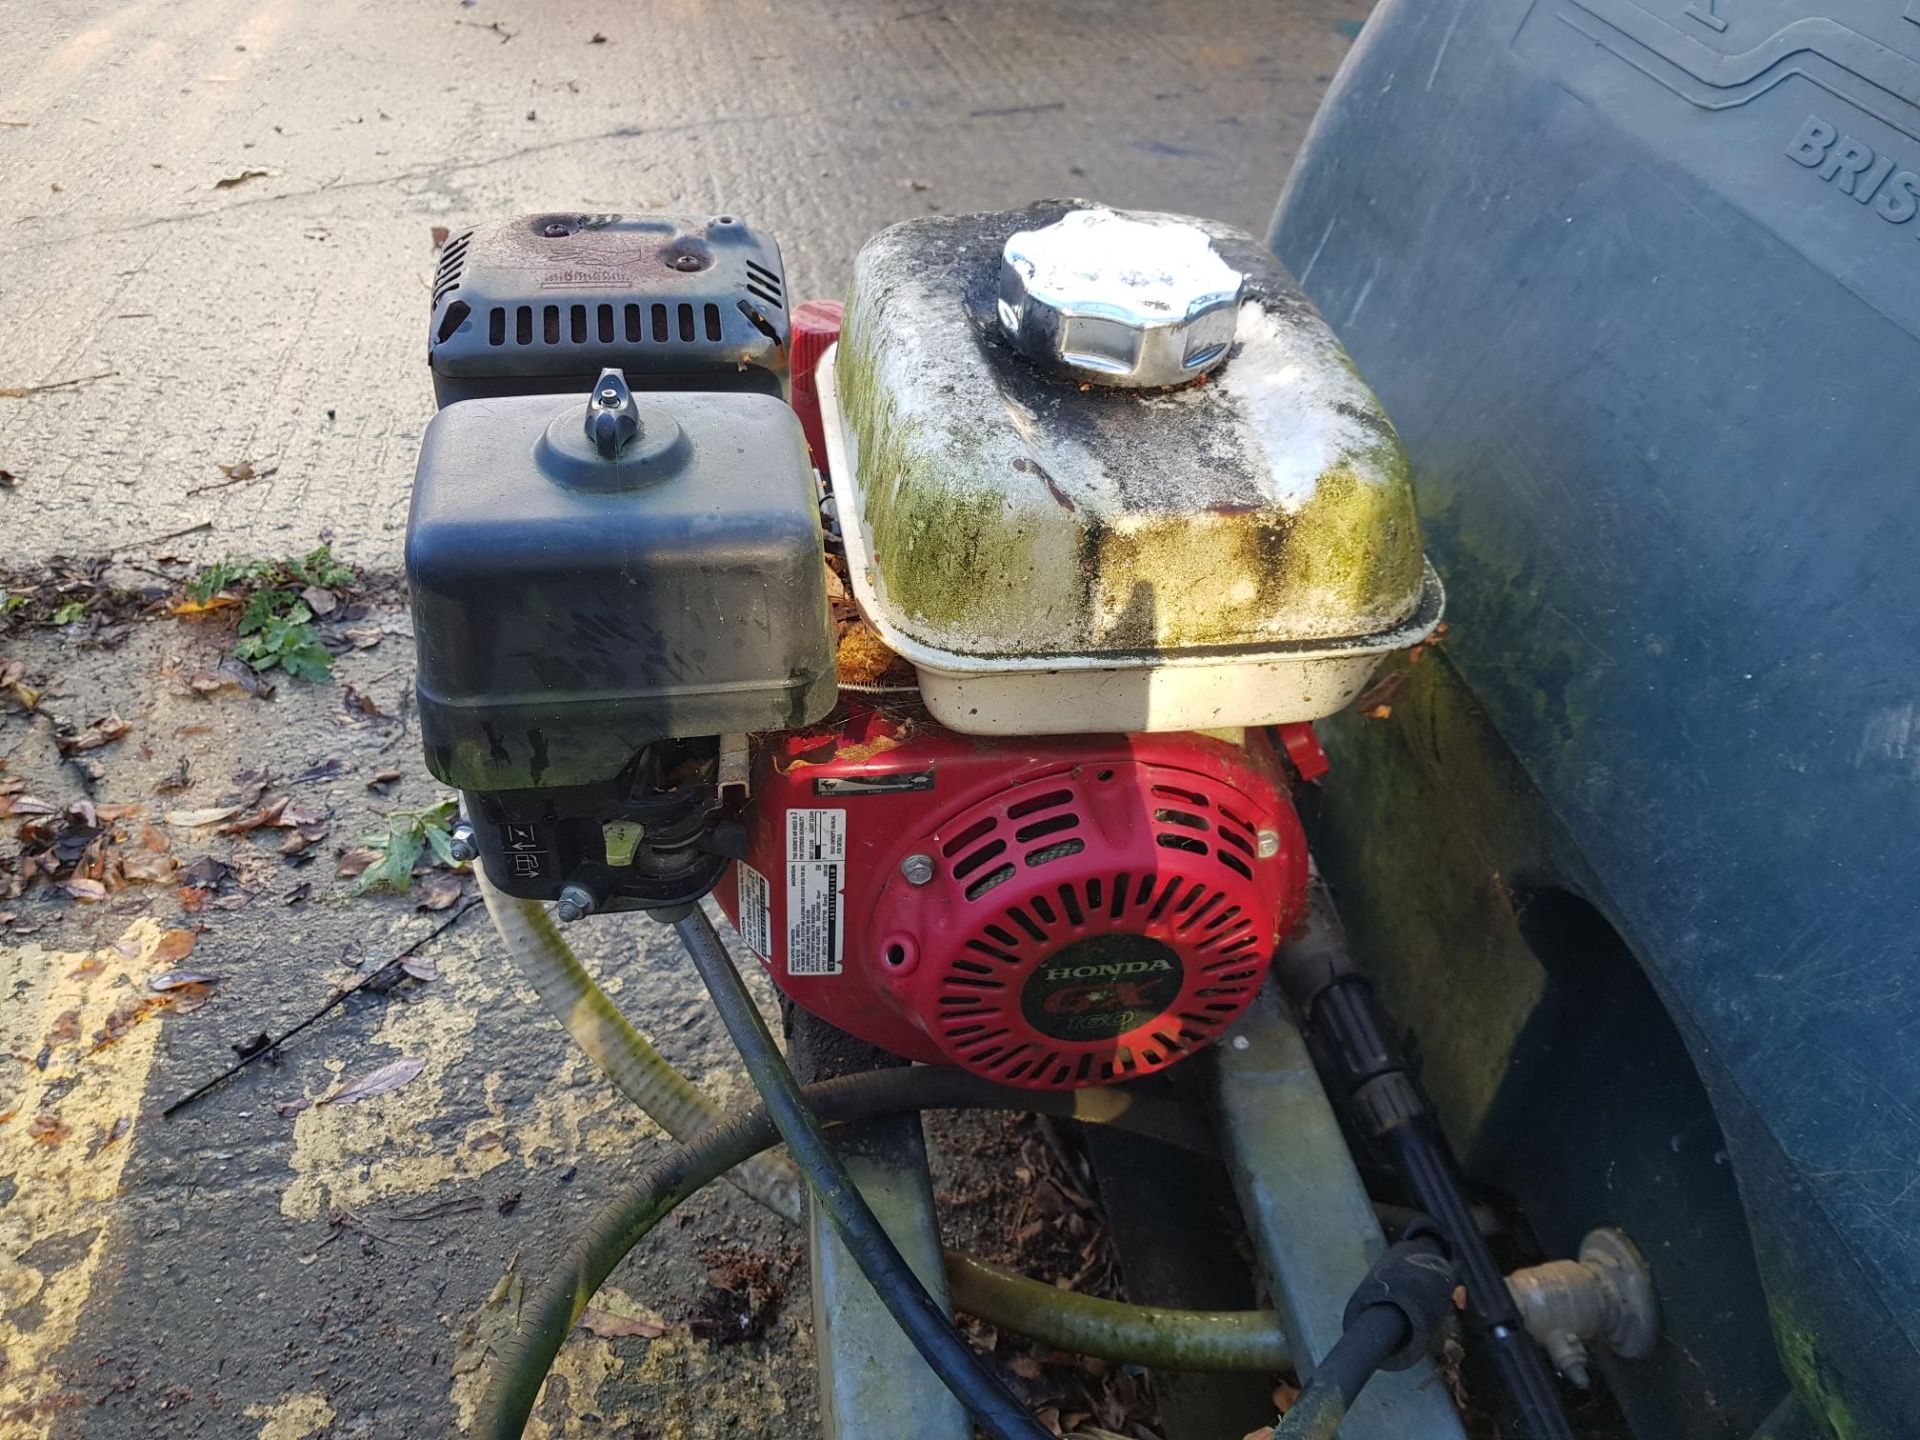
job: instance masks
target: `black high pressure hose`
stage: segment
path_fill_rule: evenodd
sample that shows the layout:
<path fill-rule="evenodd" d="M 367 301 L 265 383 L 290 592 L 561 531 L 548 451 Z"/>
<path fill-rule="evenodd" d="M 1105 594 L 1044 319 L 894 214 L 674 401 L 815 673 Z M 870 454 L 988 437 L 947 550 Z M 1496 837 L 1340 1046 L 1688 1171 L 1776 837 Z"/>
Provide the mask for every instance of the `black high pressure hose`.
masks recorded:
<path fill-rule="evenodd" d="M 1438 1331 L 1451 1314 L 1456 1275 L 1449 1246 L 1440 1228 L 1423 1216 L 1376 1260 L 1350 1298 L 1344 1314 L 1342 1336 L 1313 1370 L 1305 1388 L 1274 1427 L 1273 1440 L 1330 1440 L 1367 1382 L 1379 1371 L 1405 1369 L 1427 1354 Z"/>
<path fill-rule="evenodd" d="M 1386 1154 L 1419 1208 L 1432 1218 L 1448 1238 L 1465 1288 L 1467 1337 L 1486 1353 L 1498 1378 L 1519 1440 L 1572 1440 L 1572 1432 L 1545 1364 L 1483 1239 L 1455 1173 L 1452 1156 L 1429 1101 L 1391 1039 L 1391 1029 L 1368 980 L 1357 970 L 1325 883 L 1314 878 L 1305 917 L 1278 952 L 1272 970 L 1306 1020 L 1328 1088 L 1349 1106 L 1349 1112 Z"/>
<path fill-rule="evenodd" d="M 1048 1434 L 998 1376 L 981 1360 L 916 1276 L 856 1188 L 799 1087 L 710 921 L 697 905 L 653 913 L 672 924 L 706 986 L 775 1127 L 857 1267 L 926 1362 L 993 1440 L 1049 1440 Z"/>
<path fill-rule="evenodd" d="M 1371 1311 L 1346 1330 L 1314 1370 L 1311 1379 L 1272 1430 L 1272 1440 L 1331 1440 L 1366 1383 L 1381 1369 L 1384 1361 L 1404 1344 L 1409 1333 L 1405 1319 L 1395 1311 L 1382 1307 Z"/>

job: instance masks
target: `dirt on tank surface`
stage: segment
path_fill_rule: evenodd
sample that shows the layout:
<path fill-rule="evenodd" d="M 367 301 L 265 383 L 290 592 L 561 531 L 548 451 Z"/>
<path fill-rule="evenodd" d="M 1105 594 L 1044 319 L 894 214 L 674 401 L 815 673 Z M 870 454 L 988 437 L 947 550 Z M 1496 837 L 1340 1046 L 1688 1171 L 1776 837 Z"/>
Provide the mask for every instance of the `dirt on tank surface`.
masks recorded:
<path fill-rule="evenodd" d="M 995 314 L 1001 249 L 1012 232 L 1043 227 L 1085 202 L 1051 201 L 1007 213 L 914 220 L 885 230 L 860 251 L 837 366 L 841 405 L 854 440 L 863 525 L 886 618 L 912 639 L 968 656 L 1098 654 L 1332 641 L 1389 630 L 1414 613 L 1422 584 L 1421 542 L 1406 461 L 1390 422 L 1329 329 L 1284 269 L 1255 239 L 1228 227 L 1195 220 L 1222 258 L 1246 277 L 1233 345 L 1221 369 L 1179 388 L 1119 390 L 1043 372 L 1012 350 Z"/>

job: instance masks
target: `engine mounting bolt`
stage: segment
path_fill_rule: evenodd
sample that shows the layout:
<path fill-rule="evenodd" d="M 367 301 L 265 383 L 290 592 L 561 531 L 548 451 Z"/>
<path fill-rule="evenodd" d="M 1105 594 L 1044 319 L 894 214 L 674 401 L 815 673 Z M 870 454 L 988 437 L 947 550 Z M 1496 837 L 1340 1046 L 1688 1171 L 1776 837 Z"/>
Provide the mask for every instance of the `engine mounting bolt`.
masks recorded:
<path fill-rule="evenodd" d="M 577 883 L 570 883 L 564 886 L 555 906 L 555 915 L 563 922 L 572 923 L 593 912 L 596 907 L 595 897 L 586 887 Z"/>
<path fill-rule="evenodd" d="M 478 855 L 476 833 L 471 823 L 461 819 L 451 828 L 448 847 L 449 853 L 455 860 L 463 863 L 475 860 Z"/>
<path fill-rule="evenodd" d="M 1257 853 L 1259 858 L 1266 859 L 1272 858 L 1278 853 L 1280 842 L 1277 832 L 1271 829 L 1261 829 L 1257 835 Z"/>
<path fill-rule="evenodd" d="M 934 875 L 934 863 L 931 857 L 922 853 L 916 853 L 905 858 L 900 865 L 902 876 L 913 886 L 922 886 L 930 882 Z"/>

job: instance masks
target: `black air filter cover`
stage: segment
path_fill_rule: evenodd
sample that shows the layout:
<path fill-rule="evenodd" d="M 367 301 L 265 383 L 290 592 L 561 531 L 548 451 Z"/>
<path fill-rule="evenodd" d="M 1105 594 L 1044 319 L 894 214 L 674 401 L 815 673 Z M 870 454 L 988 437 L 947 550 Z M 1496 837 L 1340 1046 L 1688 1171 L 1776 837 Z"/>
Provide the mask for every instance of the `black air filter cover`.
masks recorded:
<path fill-rule="evenodd" d="M 437 405 L 483 396 L 587 391 L 603 367 L 619 368 L 635 390 L 749 390 L 783 396 L 789 331 L 781 258 L 774 239 L 728 215 L 700 218 L 557 213 L 522 217 L 465 232 L 447 243 L 435 280 L 429 350 Z"/>

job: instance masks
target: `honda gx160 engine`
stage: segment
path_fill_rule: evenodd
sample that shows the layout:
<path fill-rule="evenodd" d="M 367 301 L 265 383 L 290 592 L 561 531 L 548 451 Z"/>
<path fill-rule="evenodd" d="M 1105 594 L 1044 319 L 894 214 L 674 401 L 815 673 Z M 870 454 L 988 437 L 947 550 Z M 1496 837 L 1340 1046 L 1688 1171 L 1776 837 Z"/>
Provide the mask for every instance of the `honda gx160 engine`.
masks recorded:
<path fill-rule="evenodd" d="M 507 895 L 556 901 L 560 915 L 681 906 L 713 892 L 778 985 L 801 1007 L 903 1058 L 952 1063 L 1016 1086 L 1075 1087 L 1156 1071 L 1209 1042 L 1249 1003 L 1304 900 L 1308 856 L 1289 787 L 1324 767 L 1308 723 L 1349 703 L 1382 655 L 1425 637 L 1440 616 L 1397 437 L 1336 339 L 1261 244 L 1223 226 L 1069 203 L 895 225 L 861 250 L 848 305 L 789 308 L 777 246 L 737 220 L 544 214 L 470 232 L 448 244 L 434 293 L 431 356 L 440 404 L 419 460 L 407 555 L 418 637 L 420 718 L 431 771 L 463 794 L 462 838 Z"/>

